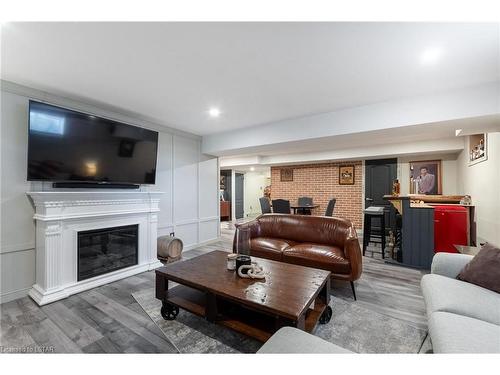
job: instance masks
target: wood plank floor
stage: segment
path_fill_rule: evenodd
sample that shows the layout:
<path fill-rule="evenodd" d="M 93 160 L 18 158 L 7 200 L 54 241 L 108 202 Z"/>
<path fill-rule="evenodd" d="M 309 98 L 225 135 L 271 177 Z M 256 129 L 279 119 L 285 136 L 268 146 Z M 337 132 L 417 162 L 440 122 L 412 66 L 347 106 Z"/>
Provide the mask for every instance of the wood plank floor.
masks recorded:
<path fill-rule="evenodd" d="M 14 348 L 28 347 L 39 351 L 81 353 L 176 353 L 175 347 L 171 344 L 130 294 L 154 286 L 154 272 L 150 271 L 74 295 L 68 298 L 42 307 L 38 306 L 28 297 L 5 303 L 0 306 L 0 345 L 6 348 Z M 416 327 L 426 329 L 425 309 L 420 289 L 421 271 L 386 264 L 380 260 L 364 256 L 363 275 L 356 285 L 358 300 L 354 303 L 376 312 L 402 320 Z M 234 231 L 234 225 L 230 223 L 221 223 L 221 240 L 186 252 L 182 258 L 188 259 L 213 250 L 231 250 Z M 353 301 L 351 290 L 348 282 L 333 281 L 332 286 L 332 294 L 349 301 Z"/>

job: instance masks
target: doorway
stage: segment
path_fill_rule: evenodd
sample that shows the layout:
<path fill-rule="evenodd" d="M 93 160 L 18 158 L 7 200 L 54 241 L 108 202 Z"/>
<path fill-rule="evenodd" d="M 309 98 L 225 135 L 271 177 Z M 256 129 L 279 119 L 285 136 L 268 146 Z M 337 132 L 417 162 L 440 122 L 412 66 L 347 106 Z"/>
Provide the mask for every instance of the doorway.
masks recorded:
<path fill-rule="evenodd" d="M 365 163 L 365 209 L 371 206 L 384 206 L 386 227 L 387 229 L 395 227 L 395 210 L 388 200 L 384 200 L 382 196 L 391 194 L 393 181 L 397 178 L 397 158 L 387 159 L 367 160 Z"/>
<path fill-rule="evenodd" d="M 244 217 L 244 174 L 242 173 L 235 173 L 235 195 L 234 199 L 235 209 L 235 219 L 243 219 Z"/>

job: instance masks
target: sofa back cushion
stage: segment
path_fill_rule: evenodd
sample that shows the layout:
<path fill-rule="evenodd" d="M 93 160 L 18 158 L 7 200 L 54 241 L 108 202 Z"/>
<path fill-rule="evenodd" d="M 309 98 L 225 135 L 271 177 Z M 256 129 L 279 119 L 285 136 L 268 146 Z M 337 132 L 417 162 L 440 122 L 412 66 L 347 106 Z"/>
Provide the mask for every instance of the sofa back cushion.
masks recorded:
<path fill-rule="evenodd" d="M 335 217 L 329 217 L 302 215 L 268 214 L 260 216 L 257 220 L 260 228 L 260 236 L 278 238 L 295 241 L 301 243 L 313 243 L 329 245 L 334 245 L 343 249 L 346 240 L 349 236 L 355 234 L 353 226 L 349 220 Z"/>
<path fill-rule="evenodd" d="M 479 252 L 462 270 L 457 277 L 457 279 L 471 283 L 496 292 L 500 294 L 500 249 L 491 244 L 486 243 Z"/>

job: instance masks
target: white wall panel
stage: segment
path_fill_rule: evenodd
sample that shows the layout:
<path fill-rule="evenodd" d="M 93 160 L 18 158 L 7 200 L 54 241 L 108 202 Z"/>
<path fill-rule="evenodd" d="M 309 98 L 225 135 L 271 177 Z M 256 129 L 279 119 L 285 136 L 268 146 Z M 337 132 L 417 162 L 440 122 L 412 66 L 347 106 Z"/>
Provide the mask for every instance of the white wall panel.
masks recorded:
<path fill-rule="evenodd" d="M 173 204 L 172 200 L 173 186 L 173 135 L 162 132 L 159 134 L 158 153 L 156 179 L 156 184 L 150 187 L 152 191 L 161 191 L 164 193 L 159 203 L 160 211 L 158 217 L 158 229 L 162 230 L 166 227 L 171 226 L 173 222 Z"/>
<path fill-rule="evenodd" d="M 163 226 L 162 228 L 158 227 L 157 232 L 158 230 L 158 236 L 161 236 L 170 235 L 170 233 L 174 232 L 174 227 L 172 226 Z"/>
<path fill-rule="evenodd" d="M 195 140 L 174 136 L 174 217 L 176 222 L 195 219 L 198 219 L 198 167 L 200 142 Z"/>
<path fill-rule="evenodd" d="M 216 218 L 212 220 L 202 221 L 199 224 L 199 243 L 203 243 L 212 240 L 217 239 L 219 222 L 218 218 Z"/>
<path fill-rule="evenodd" d="M 35 249 L 27 250 L 0 254 L 0 280 L 1 286 L 0 303 L 7 302 L 14 299 L 24 297 L 35 282 Z"/>
<path fill-rule="evenodd" d="M 198 242 L 199 244 L 198 237 L 198 222 L 196 221 L 192 223 L 187 223 L 179 224 L 175 226 L 175 231 L 176 237 L 180 238 L 183 242 L 185 248 L 189 247 L 190 248 L 194 247 Z"/>
<path fill-rule="evenodd" d="M 28 99 L 24 97 L 2 92 L 1 135 L 1 216 L 2 227 L 0 252 L 34 248 L 35 229 L 33 219 L 33 209 L 25 192 L 29 190 L 30 184 L 26 181 L 27 157 L 27 121 Z"/>
<path fill-rule="evenodd" d="M 212 158 L 214 159 L 202 160 L 199 164 L 199 200 L 200 204 L 199 209 L 199 213 L 200 219 L 218 216 L 218 206 L 219 202 L 218 197 L 218 187 L 219 179 L 218 175 L 217 158 Z"/>

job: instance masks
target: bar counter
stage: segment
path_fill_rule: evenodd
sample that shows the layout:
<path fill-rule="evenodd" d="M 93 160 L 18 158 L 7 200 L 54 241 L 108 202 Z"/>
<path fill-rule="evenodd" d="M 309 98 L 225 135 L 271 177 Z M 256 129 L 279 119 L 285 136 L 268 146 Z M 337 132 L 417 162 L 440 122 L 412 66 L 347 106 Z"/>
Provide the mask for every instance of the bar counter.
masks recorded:
<path fill-rule="evenodd" d="M 395 230 L 396 244 L 397 251 L 401 251 L 398 257 L 398 263 L 402 265 L 423 269 L 430 269 L 430 267 L 434 253 L 434 206 L 439 205 L 445 205 L 462 206 L 467 208 L 469 213 L 469 246 L 475 246 L 476 242 L 475 218 L 474 205 L 462 205 L 460 202 L 464 196 L 426 195 L 409 195 L 401 196 L 385 195 L 384 199 L 390 201 L 396 210 L 396 226 Z"/>

